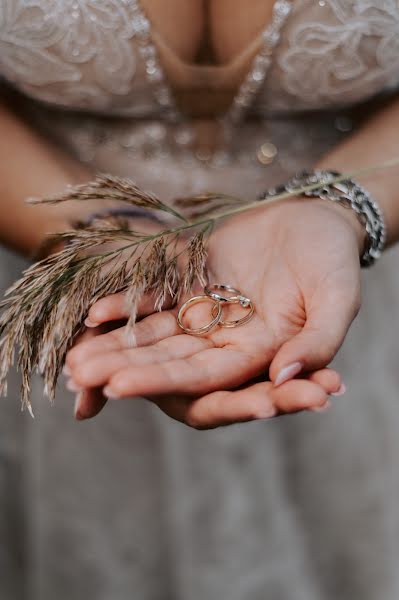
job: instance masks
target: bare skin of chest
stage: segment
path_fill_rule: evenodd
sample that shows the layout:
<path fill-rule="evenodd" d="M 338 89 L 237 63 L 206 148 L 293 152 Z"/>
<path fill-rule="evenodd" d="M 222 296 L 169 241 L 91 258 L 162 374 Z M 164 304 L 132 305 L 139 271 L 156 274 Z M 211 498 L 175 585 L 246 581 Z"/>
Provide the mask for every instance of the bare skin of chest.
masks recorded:
<path fill-rule="evenodd" d="M 210 61 L 219 64 L 227 63 L 240 53 L 264 28 L 271 21 L 274 4 L 274 0 L 167 0 L 142 0 L 142 5 L 153 25 L 159 33 L 180 58 L 187 62 L 193 63 L 198 61 L 201 50 L 206 45 L 209 53 Z"/>

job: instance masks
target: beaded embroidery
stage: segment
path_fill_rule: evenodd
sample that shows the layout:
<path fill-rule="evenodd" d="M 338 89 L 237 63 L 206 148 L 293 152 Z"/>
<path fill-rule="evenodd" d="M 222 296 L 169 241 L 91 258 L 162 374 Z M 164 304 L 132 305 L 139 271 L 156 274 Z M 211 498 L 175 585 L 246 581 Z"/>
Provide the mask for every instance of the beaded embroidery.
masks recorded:
<path fill-rule="evenodd" d="M 126 119 L 122 132 L 96 120 L 95 116 L 82 117 L 78 129 L 90 149 L 107 140 L 135 154 L 147 157 L 167 153 L 189 156 L 193 133 L 178 113 L 150 38 L 150 24 L 141 10 L 137 0 L 0 0 L 0 73 L 28 96 L 59 106 L 133 118 Z M 317 2 L 313 0 L 276 0 L 272 24 L 264 32 L 265 44 L 239 90 L 225 120 L 227 132 L 248 113 L 255 114 L 263 119 L 276 112 L 291 114 L 298 110 L 317 109 L 345 106 L 368 98 L 384 89 L 397 87 L 399 80 L 399 12 L 397 0 L 324 0 Z M 260 164 L 269 165 L 277 151 L 275 139 L 267 134 L 264 124 L 264 143 L 254 142 L 251 157 Z M 219 153 L 214 162 L 224 164 L 231 159 L 232 148 L 241 146 L 230 136 L 227 151 Z M 337 120 L 337 129 L 348 130 L 348 121 L 344 115 Z M 55 129 L 63 118 L 61 114 L 52 122 Z M 162 124 L 160 117 L 162 113 L 167 117 Z M 284 33 L 278 45 L 284 23 Z M 248 150 L 242 157 L 247 160 Z"/>

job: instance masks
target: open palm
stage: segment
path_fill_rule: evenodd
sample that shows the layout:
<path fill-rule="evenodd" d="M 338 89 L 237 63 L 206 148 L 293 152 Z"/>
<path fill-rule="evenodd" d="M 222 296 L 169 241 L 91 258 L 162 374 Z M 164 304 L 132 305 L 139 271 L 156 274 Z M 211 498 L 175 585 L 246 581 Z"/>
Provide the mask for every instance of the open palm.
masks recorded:
<path fill-rule="evenodd" d="M 232 284 L 252 300 L 256 309 L 255 317 L 244 326 L 232 329 L 217 327 L 201 338 L 183 334 L 176 322 L 177 308 L 147 316 L 136 327 L 136 347 L 129 346 L 123 327 L 78 346 L 69 353 L 67 364 L 75 386 L 92 389 L 105 387 L 104 393 L 111 398 L 142 396 L 153 398 L 168 414 L 196 426 L 211 426 L 319 406 L 325 403 L 327 394 L 340 388 L 340 378 L 332 372 L 317 371 L 327 366 L 339 348 L 358 309 L 360 294 L 359 242 L 356 228 L 344 213 L 318 201 L 291 200 L 279 205 L 262 208 L 223 224 L 214 234 L 210 242 L 208 268 L 211 281 Z M 100 322 L 124 317 L 122 297 L 110 297 L 99 302 L 90 312 L 90 320 Z M 198 327 L 209 321 L 210 304 L 204 303 L 192 307 L 184 319 L 190 327 Z M 240 310 L 240 314 L 224 314 L 227 319 L 244 316 L 243 309 L 228 305 L 226 311 Z M 298 373 L 315 373 L 308 379 L 291 381 Z M 233 392 L 259 375 L 264 380 Z"/>

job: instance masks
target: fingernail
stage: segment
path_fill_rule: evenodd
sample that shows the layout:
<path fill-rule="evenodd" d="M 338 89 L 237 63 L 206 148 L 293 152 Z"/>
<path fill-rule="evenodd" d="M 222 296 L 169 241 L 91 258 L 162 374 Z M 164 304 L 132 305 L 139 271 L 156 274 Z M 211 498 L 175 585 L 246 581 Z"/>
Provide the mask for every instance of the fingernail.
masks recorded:
<path fill-rule="evenodd" d="M 332 396 L 333 396 L 337 397 L 342 396 L 346 393 L 347 389 L 346 385 L 343 383 L 342 383 L 339 389 L 335 392 L 330 394 Z"/>
<path fill-rule="evenodd" d="M 69 379 L 66 383 L 66 387 L 69 391 L 74 392 L 82 392 L 84 388 L 83 388 L 77 384 L 71 379 Z"/>
<path fill-rule="evenodd" d="M 109 386 L 105 386 L 107 387 L 104 387 L 103 392 L 104 396 L 109 399 L 112 400 L 118 399 L 118 396 L 111 390 Z"/>
<path fill-rule="evenodd" d="M 274 387 L 277 387 L 290 380 L 300 373 L 303 367 L 303 362 L 295 362 L 280 370 L 278 374 L 274 383 Z"/>
<path fill-rule="evenodd" d="M 71 370 L 70 368 L 66 363 L 63 368 L 63 374 L 67 377 L 69 377 L 71 374 Z"/>
<path fill-rule="evenodd" d="M 79 392 L 76 396 L 75 400 L 74 409 L 74 413 L 75 419 L 79 420 L 83 420 L 84 418 L 80 412 L 80 403 L 82 398 L 83 392 Z"/>
<path fill-rule="evenodd" d="M 100 324 L 92 321 L 88 318 L 85 318 L 87 319 L 84 322 L 85 326 L 89 328 L 94 328 L 99 326 Z"/>
<path fill-rule="evenodd" d="M 331 407 L 332 406 L 331 401 L 327 400 L 323 405 L 319 407 L 315 407 L 311 409 L 314 412 L 320 413 L 324 413 L 328 411 Z"/>

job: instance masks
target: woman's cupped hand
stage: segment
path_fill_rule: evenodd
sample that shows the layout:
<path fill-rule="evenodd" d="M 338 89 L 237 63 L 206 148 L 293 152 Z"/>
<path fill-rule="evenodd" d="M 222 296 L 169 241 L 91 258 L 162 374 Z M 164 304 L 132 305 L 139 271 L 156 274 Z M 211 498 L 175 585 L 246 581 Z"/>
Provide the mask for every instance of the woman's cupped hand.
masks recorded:
<path fill-rule="evenodd" d="M 127 318 L 124 296 L 120 294 L 104 298 L 91 307 L 87 323 L 92 332 L 69 352 L 66 363 L 69 388 L 77 392 L 76 415 L 79 420 L 96 416 L 108 399 L 117 400 L 130 397 L 146 397 L 169 416 L 197 429 L 205 429 L 241 422 L 268 418 L 304 410 L 324 410 L 330 405 L 329 396 L 343 394 L 345 387 L 339 374 L 328 366 L 341 346 L 360 306 L 360 268 L 359 257 L 364 241 L 364 233 L 351 211 L 323 200 L 295 198 L 236 215 L 218 226 L 210 238 L 207 266 L 210 283 L 231 284 L 252 300 L 256 310 L 254 318 L 243 326 L 230 329 L 216 327 L 201 337 L 187 335 L 177 326 L 177 307 L 153 313 L 151 298 L 143 298 L 140 308 L 141 318 L 135 326 L 135 345 L 130 344 L 125 325 L 101 335 L 100 325 Z M 188 327 L 199 327 L 210 320 L 210 304 L 205 303 L 192 306 L 185 316 Z M 239 318 L 245 315 L 244 308 L 224 305 L 224 318 Z"/>

